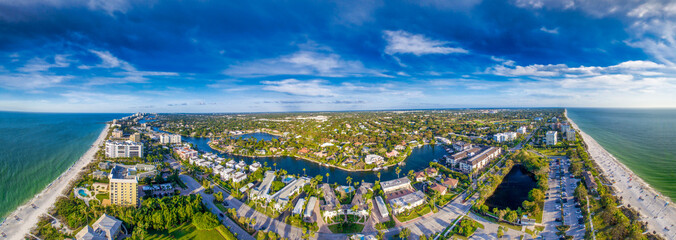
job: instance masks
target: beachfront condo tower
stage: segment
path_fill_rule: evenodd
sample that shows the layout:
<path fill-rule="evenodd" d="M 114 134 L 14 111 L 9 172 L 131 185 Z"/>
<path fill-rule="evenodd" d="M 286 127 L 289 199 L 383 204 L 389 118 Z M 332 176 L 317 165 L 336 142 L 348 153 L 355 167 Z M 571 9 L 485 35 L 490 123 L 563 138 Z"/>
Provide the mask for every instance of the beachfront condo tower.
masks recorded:
<path fill-rule="evenodd" d="M 120 158 L 143 157 L 143 143 L 139 142 L 127 141 L 110 141 L 110 140 L 106 142 L 105 153 L 106 157 L 113 158 Z"/>
<path fill-rule="evenodd" d="M 109 176 L 110 180 L 110 200 L 112 204 L 117 205 L 128 205 L 137 206 L 139 202 L 138 201 L 138 182 L 135 168 L 127 168 L 123 166 L 117 165 L 111 170 L 111 172 Z"/>

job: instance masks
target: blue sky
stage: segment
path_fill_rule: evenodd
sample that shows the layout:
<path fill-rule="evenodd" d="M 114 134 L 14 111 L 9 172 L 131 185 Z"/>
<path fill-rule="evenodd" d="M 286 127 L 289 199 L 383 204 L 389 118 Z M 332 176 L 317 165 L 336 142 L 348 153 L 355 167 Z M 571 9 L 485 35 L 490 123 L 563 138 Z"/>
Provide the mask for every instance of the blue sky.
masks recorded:
<path fill-rule="evenodd" d="M 103 0 L 0 0 L 0 110 L 63 112 L 249 112 L 489 107 L 676 107 L 676 3 L 667 1 L 487 0 L 450 1 L 432 0 L 407 1 L 149 1 Z"/>

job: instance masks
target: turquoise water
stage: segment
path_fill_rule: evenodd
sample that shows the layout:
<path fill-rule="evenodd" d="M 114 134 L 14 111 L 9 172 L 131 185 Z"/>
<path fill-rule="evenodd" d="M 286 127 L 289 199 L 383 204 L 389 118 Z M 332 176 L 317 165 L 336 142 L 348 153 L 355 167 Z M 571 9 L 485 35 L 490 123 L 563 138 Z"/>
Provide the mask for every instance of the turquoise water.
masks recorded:
<path fill-rule="evenodd" d="M 82 156 L 96 139 L 105 125 L 105 121 L 130 115 L 128 114 L 68 114 L 0 112 L 0 146 L 4 146 L 0 154 L 0 218 L 3 218 L 43 189 Z"/>
<path fill-rule="evenodd" d="M 592 137 L 608 151 L 651 186 L 666 196 L 670 197 L 672 201 L 676 200 L 676 109 L 568 109 L 568 115 L 581 129 Z"/>
<path fill-rule="evenodd" d="M 80 196 L 85 197 L 87 197 L 88 196 L 86 192 L 82 189 L 81 188 L 78 192 Z"/>

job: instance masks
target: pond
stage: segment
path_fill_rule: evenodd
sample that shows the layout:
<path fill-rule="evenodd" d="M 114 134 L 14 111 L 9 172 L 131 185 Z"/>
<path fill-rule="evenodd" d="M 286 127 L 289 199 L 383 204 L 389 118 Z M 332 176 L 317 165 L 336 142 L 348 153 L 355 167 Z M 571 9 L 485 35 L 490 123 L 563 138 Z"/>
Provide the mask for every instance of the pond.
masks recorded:
<path fill-rule="evenodd" d="M 532 189 L 536 187 L 536 181 L 532 173 L 528 172 L 526 168 L 521 165 L 515 165 L 505 177 L 500 185 L 496 189 L 494 193 L 486 200 L 485 205 L 492 209 L 496 207 L 499 209 L 504 209 L 508 207 L 512 210 L 515 210 L 522 206 L 522 202 L 528 199 L 528 194 Z"/>
<path fill-rule="evenodd" d="M 201 138 L 183 137 L 182 141 L 194 144 L 193 145 L 199 152 L 211 152 L 216 153 L 220 156 L 238 161 L 242 160 L 249 164 L 255 161 L 265 164 L 273 169 L 285 169 L 290 174 L 307 175 L 313 177 L 317 175 L 322 175 L 325 183 L 327 179 L 326 173 L 330 174 L 327 180 L 331 183 L 337 183 L 343 185 L 347 184 L 346 177 L 350 176 L 353 182 L 363 181 L 372 183 L 378 180 L 377 173 L 372 171 L 362 172 L 347 171 L 340 169 L 321 165 L 317 163 L 298 158 L 285 156 L 281 157 L 259 157 L 257 158 L 233 155 L 225 153 L 220 153 L 214 150 L 208 145 L 209 138 Z M 401 170 L 399 177 L 405 177 L 410 170 L 419 171 L 429 166 L 429 162 L 435 159 L 441 159 L 446 153 L 444 147 L 439 145 L 425 145 L 421 147 L 414 148 L 411 155 L 406 158 L 404 166 L 400 166 Z M 385 170 L 380 170 L 382 181 L 391 180 L 397 178 L 396 166 L 392 166 Z"/>

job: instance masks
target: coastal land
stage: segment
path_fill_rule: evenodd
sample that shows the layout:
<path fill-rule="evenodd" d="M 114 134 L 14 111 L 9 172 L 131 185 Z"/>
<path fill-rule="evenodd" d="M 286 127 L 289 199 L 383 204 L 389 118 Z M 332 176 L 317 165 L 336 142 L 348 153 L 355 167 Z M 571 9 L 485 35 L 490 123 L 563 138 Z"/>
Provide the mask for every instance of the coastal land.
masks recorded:
<path fill-rule="evenodd" d="M 612 185 L 618 197 L 622 197 L 622 201 L 640 212 L 642 220 L 648 223 L 649 232 L 654 231 L 664 236 L 668 239 L 676 239 L 676 232 L 674 226 L 676 223 L 676 209 L 667 197 L 662 196 L 648 184 L 639 177 L 607 151 L 589 135 L 580 129 L 568 115 L 566 110 L 565 115 L 571 125 L 578 130 L 584 142 L 591 157 L 610 180 L 614 181 Z"/>
<path fill-rule="evenodd" d="M 95 159 L 95 155 L 99 148 L 103 143 L 107 135 L 110 125 L 106 124 L 96 140 L 86 152 L 69 168 L 43 190 L 23 205 L 19 207 L 13 212 L 9 216 L 0 226 L 0 233 L 6 234 L 7 239 L 23 239 L 26 235 L 30 233 L 31 228 L 35 226 L 42 215 L 48 214 L 48 210 L 52 207 L 58 198 L 62 196 L 69 186 L 71 181 L 76 179 L 85 167 L 91 163 Z"/>

